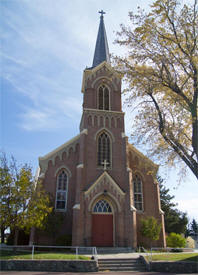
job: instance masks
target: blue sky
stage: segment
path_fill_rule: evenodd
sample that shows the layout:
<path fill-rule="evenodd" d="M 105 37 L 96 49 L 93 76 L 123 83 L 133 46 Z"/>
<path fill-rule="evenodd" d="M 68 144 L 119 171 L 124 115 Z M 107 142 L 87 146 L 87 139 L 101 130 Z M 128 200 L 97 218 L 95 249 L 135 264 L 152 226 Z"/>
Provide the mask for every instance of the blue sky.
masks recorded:
<path fill-rule="evenodd" d="M 82 112 L 82 96 L 81 92 L 82 74 L 86 66 L 91 66 L 99 23 L 99 16 L 98 11 L 102 9 L 106 11 L 105 22 L 110 52 L 117 54 L 123 53 L 123 49 L 113 43 L 115 37 L 115 32 L 119 30 L 120 23 L 128 24 L 128 11 L 136 11 L 138 5 L 147 9 L 152 1 L 138 0 L 134 1 L 128 0 L 55 0 L 0 0 L 0 25 L 1 47 L 0 57 L 1 63 L 0 75 L 1 79 L 0 86 L 1 129 L 0 140 L 1 148 L 9 154 L 13 154 L 19 163 L 29 162 L 34 168 L 38 165 L 38 157 L 46 154 L 79 133 L 79 125 Z M 190 218 L 195 218 L 198 222 L 198 185 L 196 179 L 191 173 L 178 185 L 175 171 L 161 169 L 161 175 L 166 177 L 166 183 L 174 196 L 180 210 L 187 211 Z M 130 136 L 130 112 L 124 109 L 126 113 L 126 133 Z"/>

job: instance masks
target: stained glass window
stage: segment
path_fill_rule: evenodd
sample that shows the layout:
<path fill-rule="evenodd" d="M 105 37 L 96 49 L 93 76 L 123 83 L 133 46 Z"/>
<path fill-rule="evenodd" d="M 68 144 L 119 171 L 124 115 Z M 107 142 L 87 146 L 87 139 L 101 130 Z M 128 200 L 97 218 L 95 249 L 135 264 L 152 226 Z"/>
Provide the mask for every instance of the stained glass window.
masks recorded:
<path fill-rule="evenodd" d="M 99 166 L 103 166 L 104 165 L 104 161 L 106 161 L 106 166 L 109 167 L 110 167 L 110 154 L 111 156 L 110 147 L 111 147 L 110 140 L 109 136 L 104 132 L 98 137 L 98 164 Z"/>
<path fill-rule="evenodd" d="M 112 211 L 111 207 L 108 202 L 102 199 L 103 200 L 98 201 L 95 206 L 93 212 L 96 213 L 112 213 Z"/>
<path fill-rule="evenodd" d="M 142 182 L 141 178 L 137 175 L 136 174 L 133 178 L 133 182 L 134 194 L 134 204 L 136 209 L 140 211 L 144 210 L 143 209 L 143 199 L 142 186 Z"/>
<path fill-rule="evenodd" d="M 66 173 L 64 172 L 66 171 L 62 171 L 58 176 L 57 181 L 56 199 L 56 209 L 59 210 L 64 210 L 66 209 L 67 195 L 67 184 L 68 178 Z"/>

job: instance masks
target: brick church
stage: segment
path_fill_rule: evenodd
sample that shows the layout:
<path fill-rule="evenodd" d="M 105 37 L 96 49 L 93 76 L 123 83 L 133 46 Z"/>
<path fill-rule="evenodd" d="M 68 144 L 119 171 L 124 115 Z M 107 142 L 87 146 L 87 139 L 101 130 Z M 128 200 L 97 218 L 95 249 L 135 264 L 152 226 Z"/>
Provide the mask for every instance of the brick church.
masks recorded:
<path fill-rule="evenodd" d="M 39 164 L 40 168 L 39 177 L 42 181 L 45 188 L 53 197 L 55 213 L 62 213 L 63 221 L 55 236 L 71 236 L 73 246 L 129 247 L 134 248 L 140 245 L 148 245 L 147 240 L 140 235 L 140 220 L 149 216 L 154 216 L 162 226 L 159 240 L 152 244 L 156 246 L 165 246 L 164 217 L 160 205 L 159 187 L 155 175 L 159 167 L 128 142 L 124 127 L 124 114 L 121 101 L 121 77 L 111 66 L 108 46 L 103 16 L 105 12 L 101 11 L 100 21 L 92 67 L 86 68 L 83 73 L 82 89 L 83 97 L 83 110 L 80 125 L 80 133 L 76 136 L 51 152 L 44 156 L 39 158 Z M 36 232 L 34 239 L 35 244 L 53 244 L 53 242 L 45 232 L 41 233 Z"/>

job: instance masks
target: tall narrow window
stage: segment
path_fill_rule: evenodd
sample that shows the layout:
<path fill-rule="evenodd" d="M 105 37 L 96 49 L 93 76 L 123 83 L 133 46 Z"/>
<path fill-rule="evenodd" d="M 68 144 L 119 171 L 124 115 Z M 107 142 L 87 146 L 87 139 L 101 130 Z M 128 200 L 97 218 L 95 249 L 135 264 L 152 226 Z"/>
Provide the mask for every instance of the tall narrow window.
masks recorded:
<path fill-rule="evenodd" d="M 143 209 L 143 200 L 142 183 L 141 178 L 137 175 L 135 175 L 133 179 L 134 196 L 134 205 L 137 210 L 142 211 Z"/>
<path fill-rule="evenodd" d="M 108 135 L 104 132 L 98 137 L 98 164 L 99 166 L 103 166 L 110 167 L 111 155 L 111 148 L 110 139 Z"/>
<path fill-rule="evenodd" d="M 66 173 L 64 172 L 66 171 L 62 171 L 58 176 L 57 181 L 56 198 L 56 209 L 59 210 L 66 210 L 67 198 L 67 192 L 68 178 Z"/>
<path fill-rule="evenodd" d="M 109 91 L 107 87 L 103 85 L 101 87 L 100 85 L 98 96 L 98 108 L 102 110 L 109 110 Z"/>

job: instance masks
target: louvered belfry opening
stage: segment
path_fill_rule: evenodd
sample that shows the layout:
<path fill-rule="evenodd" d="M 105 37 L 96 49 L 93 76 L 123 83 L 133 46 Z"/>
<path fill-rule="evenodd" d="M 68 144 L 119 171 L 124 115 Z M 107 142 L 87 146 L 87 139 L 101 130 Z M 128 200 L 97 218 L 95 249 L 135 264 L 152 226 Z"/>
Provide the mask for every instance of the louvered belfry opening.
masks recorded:
<path fill-rule="evenodd" d="M 101 110 L 109 110 L 109 90 L 106 86 L 102 85 L 99 89 L 99 102 L 98 106 L 99 104 L 98 108 Z"/>

